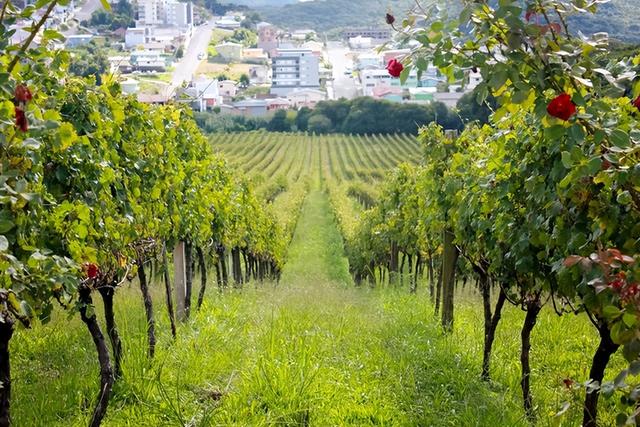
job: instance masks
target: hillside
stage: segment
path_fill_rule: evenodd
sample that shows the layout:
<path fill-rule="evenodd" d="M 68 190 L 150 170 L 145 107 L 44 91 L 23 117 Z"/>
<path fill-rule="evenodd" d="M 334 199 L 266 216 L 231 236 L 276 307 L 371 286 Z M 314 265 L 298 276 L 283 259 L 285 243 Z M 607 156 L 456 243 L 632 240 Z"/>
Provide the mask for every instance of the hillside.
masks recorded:
<path fill-rule="evenodd" d="M 291 3 L 290 0 L 241 0 L 234 2 L 257 8 L 266 20 L 287 29 L 304 28 L 311 28 L 321 32 L 329 32 L 352 26 L 384 25 L 384 14 L 389 10 L 401 17 L 414 2 L 410 0 L 392 0 L 385 2 L 380 2 L 368 0 L 333 0 L 301 2 L 277 6 L 284 3 Z M 640 42 L 640 26 L 635 18 L 637 14 L 638 0 L 612 0 L 609 4 L 602 5 L 600 10 L 596 16 L 581 16 L 573 19 L 573 28 L 586 34 L 604 31 L 609 32 L 611 36 L 628 42 Z M 450 6 L 453 2 L 447 2 Z"/>

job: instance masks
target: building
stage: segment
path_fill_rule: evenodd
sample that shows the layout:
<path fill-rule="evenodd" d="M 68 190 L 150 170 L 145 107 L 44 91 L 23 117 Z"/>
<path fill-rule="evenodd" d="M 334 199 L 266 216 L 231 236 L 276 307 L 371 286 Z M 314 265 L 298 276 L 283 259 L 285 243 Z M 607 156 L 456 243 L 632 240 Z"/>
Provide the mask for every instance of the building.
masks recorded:
<path fill-rule="evenodd" d="M 416 70 L 411 72 L 404 84 L 400 84 L 400 79 L 390 76 L 386 69 L 372 69 L 362 70 L 360 74 L 361 83 L 364 96 L 374 96 L 374 88 L 380 86 L 397 87 L 403 89 L 417 88 L 420 87 L 435 88 L 438 84 L 444 80 L 440 77 L 436 77 L 436 72 L 434 68 L 430 68 L 424 72 L 418 81 Z"/>
<path fill-rule="evenodd" d="M 249 99 L 247 100 L 240 101 L 233 104 L 235 112 L 242 115 L 246 116 L 257 117 L 265 116 L 267 113 L 267 100 L 261 99 Z"/>
<path fill-rule="evenodd" d="M 273 112 L 279 110 L 287 110 L 291 107 L 291 103 L 288 99 L 284 98 L 276 97 L 278 98 L 270 98 L 266 99 L 267 103 L 267 112 Z"/>
<path fill-rule="evenodd" d="M 250 67 L 249 72 L 250 84 L 255 85 L 268 84 L 270 81 L 270 76 L 269 71 L 271 70 L 267 66 L 261 65 L 257 65 L 259 66 L 254 66 Z"/>
<path fill-rule="evenodd" d="M 139 0 L 138 3 L 138 18 L 141 24 L 151 26 L 164 24 L 165 20 L 164 19 L 165 12 L 164 11 L 164 0 Z"/>
<path fill-rule="evenodd" d="M 375 41 L 386 41 L 391 39 L 392 34 L 390 29 L 386 28 L 356 28 L 352 29 L 346 30 L 343 33 L 343 38 L 347 40 L 360 36 L 361 37 L 373 39 Z"/>
<path fill-rule="evenodd" d="M 233 17 L 224 17 L 219 20 L 215 21 L 215 26 L 222 29 L 227 29 L 232 30 L 239 29 L 241 26 L 241 22 Z"/>
<path fill-rule="evenodd" d="M 138 50 L 131 53 L 130 62 L 132 67 L 137 70 L 144 71 L 165 71 L 167 66 L 167 59 L 163 56 L 163 52 L 160 50 Z"/>
<path fill-rule="evenodd" d="M 226 99 L 234 98 L 237 94 L 238 88 L 236 82 L 231 80 L 223 80 L 218 82 L 218 89 L 219 95 Z"/>
<path fill-rule="evenodd" d="M 326 93 L 322 91 L 314 89 L 301 89 L 299 90 L 295 90 L 291 92 L 287 95 L 287 98 L 290 103 L 292 107 L 297 108 L 306 107 L 310 108 L 314 108 L 318 102 L 322 101 L 326 99 Z"/>
<path fill-rule="evenodd" d="M 142 27 L 138 28 L 127 28 L 125 35 L 125 47 L 129 49 L 149 43 L 151 39 L 152 35 L 152 29 L 148 27 Z"/>
<path fill-rule="evenodd" d="M 369 37 L 366 37 L 359 36 L 348 39 L 348 43 L 351 48 L 354 49 L 370 49 L 373 45 L 373 39 Z"/>
<path fill-rule="evenodd" d="M 193 80 L 190 84 L 179 97 L 179 100 L 190 104 L 193 109 L 201 112 L 206 111 L 223 104 L 219 91 L 218 80 L 202 78 L 201 79 Z"/>
<path fill-rule="evenodd" d="M 229 42 L 225 42 L 215 46 L 216 51 L 218 55 L 227 60 L 236 61 L 240 61 L 243 56 L 243 45 L 238 43 Z"/>
<path fill-rule="evenodd" d="M 123 93 L 126 94 L 134 94 L 138 92 L 139 90 L 139 81 L 138 81 L 134 79 L 128 79 L 121 82 L 120 83 L 121 88 Z"/>
<path fill-rule="evenodd" d="M 263 49 L 259 48 L 244 48 L 242 52 L 244 59 L 252 62 L 253 63 L 265 62 L 268 61 L 268 56 Z"/>
<path fill-rule="evenodd" d="M 76 34 L 78 35 L 70 35 L 66 36 L 65 47 L 72 48 L 84 45 L 90 43 L 94 36 L 90 34 L 86 35 L 82 35 Z"/>
<path fill-rule="evenodd" d="M 191 2 L 180 2 L 176 0 L 138 0 L 138 26 L 167 26 L 184 28 L 192 26 L 194 21 L 193 16 L 193 7 Z"/>
<path fill-rule="evenodd" d="M 191 2 L 184 3 L 173 0 L 171 1 L 167 1 L 165 8 L 166 16 L 165 24 L 170 26 L 183 28 L 192 26 L 194 21 L 193 18 L 193 7 Z"/>
<path fill-rule="evenodd" d="M 377 54 L 371 53 L 362 53 L 357 55 L 355 61 L 355 67 L 357 70 L 374 69 L 379 69 L 382 65 L 381 59 Z"/>
<path fill-rule="evenodd" d="M 278 49 L 275 56 L 272 59 L 272 84 L 271 93 L 280 96 L 285 96 L 289 93 L 297 89 L 320 89 L 319 76 L 319 58 L 309 49 Z"/>
<path fill-rule="evenodd" d="M 272 57 L 278 47 L 278 31 L 276 27 L 268 23 L 264 22 L 257 23 L 258 41 L 258 47 L 264 51 Z"/>

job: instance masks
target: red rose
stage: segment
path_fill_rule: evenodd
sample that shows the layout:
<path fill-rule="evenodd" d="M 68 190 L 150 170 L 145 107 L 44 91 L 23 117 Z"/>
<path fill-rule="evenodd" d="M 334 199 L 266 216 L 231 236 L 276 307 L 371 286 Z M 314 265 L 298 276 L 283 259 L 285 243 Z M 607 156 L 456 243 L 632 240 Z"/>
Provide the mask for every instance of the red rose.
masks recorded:
<path fill-rule="evenodd" d="M 547 110 L 548 114 L 552 116 L 566 121 L 576 113 L 576 105 L 572 101 L 570 95 L 563 93 L 554 98 L 548 105 Z"/>
<path fill-rule="evenodd" d="M 399 77 L 404 68 L 402 64 L 398 61 L 395 59 L 391 59 L 393 60 L 390 60 L 386 68 L 391 76 L 395 77 Z"/>
<path fill-rule="evenodd" d="M 392 25 L 395 21 L 395 17 L 392 15 L 388 13 L 387 12 L 385 19 L 387 24 Z"/>
<path fill-rule="evenodd" d="M 98 276 L 99 272 L 98 266 L 92 263 L 88 263 L 87 265 L 86 263 L 86 273 L 88 278 L 90 279 L 94 279 Z"/>
<path fill-rule="evenodd" d="M 17 102 L 26 102 L 24 103 L 31 101 L 32 97 L 32 95 L 30 91 L 25 85 L 20 84 L 15 88 L 14 97 Z"/>
<path fill-rule="evenodd" d="M 640 109 L 640 96 L 639 96 L 634 100 L 632 101 L 632 105 L 636 107 L 639 111 Z"/>
<path fill-rule="evenodd" d="M 28 130 L 28 123 L 27 118 L 25 112 L 21 108 L 17 107 L 15 109 L 16 118 L 15 119 L 15 127 L 23 132 L 27 132 Z"/>

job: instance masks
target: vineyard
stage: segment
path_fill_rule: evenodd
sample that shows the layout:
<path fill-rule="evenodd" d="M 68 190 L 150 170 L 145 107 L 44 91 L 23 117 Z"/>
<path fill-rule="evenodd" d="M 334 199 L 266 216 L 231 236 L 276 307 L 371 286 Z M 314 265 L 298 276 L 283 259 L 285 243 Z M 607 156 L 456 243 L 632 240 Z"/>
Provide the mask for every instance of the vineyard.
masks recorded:
<path fill-rule="evenodd" d="M 453 83 L 474 69 L 484 78 L 474 92 L 479 103 L 493 95 L 496 106 L 488 124 L 468 123 L 460 134 L 431 123 L 415 138 L 404 135 L 328 135 L 259 132 L 204 136 L 184 104 L 147 105 L 123 94 L 116 78 L 105 75 L 101 83 L 68 76 L 69 52 L 53 48 L 63 36 L 45 25 L 58 1 L 44 0 L 22 10 L 6 0 L 0 10 L 0 390 L 0 427 L 16 426 L 411 425 L 491 426 L 514 425 L 638 425 L 640 402 L 640 56 L 611 59 L 605 34 L 575 37 L 569 29 L 569 16 L 596 12 L 599 1 L 576 0 L 512 1 L 465 1 L 459 18 L 437 17 L 419 6 L 406 20 L 385 16 L 411 53 L 390 63 L 389 74 L 404 79 L 433 65 Z M 9 43 L 16 21 L 32 21 L 18 45 Z"/>

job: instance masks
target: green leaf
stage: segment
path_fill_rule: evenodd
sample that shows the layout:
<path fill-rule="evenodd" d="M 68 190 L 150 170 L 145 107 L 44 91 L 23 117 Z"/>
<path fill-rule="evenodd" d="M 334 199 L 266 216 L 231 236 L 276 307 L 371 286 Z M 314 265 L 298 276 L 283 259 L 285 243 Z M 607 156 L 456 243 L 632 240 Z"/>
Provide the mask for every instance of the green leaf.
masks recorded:
<path fill-rule="evenodd" d="M 573 165 L 572 159 L 571 158 L 571 154 L 567 151 L 563 151 L 561 154 L 561 160 L 565 168 L 570 169 Z"/>
<path fill-rule="evenodd" d="M 0 252 L 5 252 L 7 251 L 9 247 L 9 243 L 7 238 L 3 235 L 0 235 Z"/>
<path fill-rule="evenodd" d="M 14 228 L 15 225 L 11 220 L 2 218 L 0 220 L 0 233 L 5 233 L 9 231 Z"/>
<path fill-rule="evenodd" d="M 622 314 L 622 311 L 617 307 L 612 305 L 608 305 L 603 308 L 603 313 L 606 318 L 612 320 L 618 317 Z"/>
<path fill-rule="evenodd" d="M 103 7 L 106 11 L 111 11 L 111 6 L 108 0 L 100 0 Z"/>

